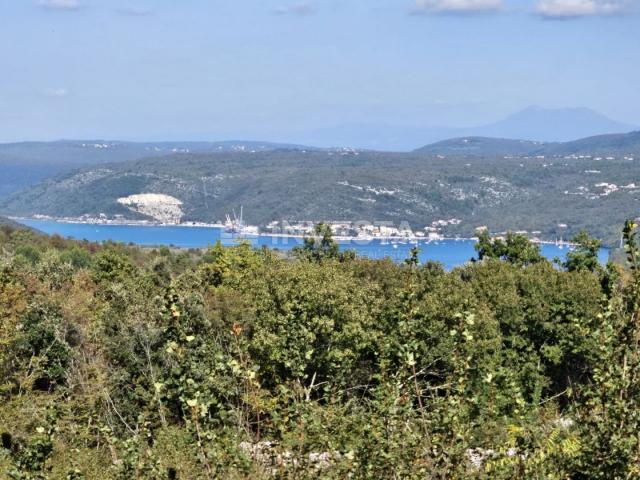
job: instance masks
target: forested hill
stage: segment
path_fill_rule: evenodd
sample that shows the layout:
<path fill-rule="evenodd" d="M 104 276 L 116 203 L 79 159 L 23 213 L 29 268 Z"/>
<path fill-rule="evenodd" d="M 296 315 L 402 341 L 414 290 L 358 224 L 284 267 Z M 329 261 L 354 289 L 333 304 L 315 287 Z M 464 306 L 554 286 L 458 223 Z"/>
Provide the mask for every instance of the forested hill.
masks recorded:
<path fill-rule="evenodd" d="M 0 228 L 9 228 L 13 230 L 29 230 L 33 232 L 36 230 L 32 228 L 24 225 L 2 216 L 0 216 Z"/>
<path fill-rule="evenodd" d="M 485 137 L 473 137 L 463 137 L 450 139 L 430 144 L 415 150 L 416 153 L 435 155 L 460 156 L 527 156 L 540 151 L 547 145 L 541 142 L 522 140 L 508 139 Z"/>
<path fill-rule="evenodd" d="M 7 218 L 0 216 L 0 226 L 7 226 L 15 228 L 19 226 L 19 224 Z"/>
<path fill-rule="evenodd" d="M 68 173 L 75 169 L 116 162 L 122 162 L 181 153 L 267 152 L 277 150 L 298 150 L 302 151 L 321 150 L 312 146 L 305 146 L 287 143 L 277 143 L 253 141 L 188 142 L 182 141 L 146 142 L 129 142 L 109 140 L 65 140 L 50 142 L 24 142 L 0 144 L 0 170 L 2 174 L 0 185 L 0 199 L 44 180 Z M 503 157 L 501 156 L 534 156 L 538 155 L 557 156 L 577 155 L 610 156 L 640 155 L 640 131 L 627 134 L 602 135 L 564 143 L 546 143 L 524 140 L 470 136 L 442 141 L 420 148 L 416 152 L 427 155 Z M 340 148 L 323 150 L 339 152 Z"/>
<path fill-rule="evenodd" d="M 0 182 L 0 199 L 14 192 L 43 180 L 78 168 L 107 163 L 133 160 L 151 156 L 167 155 L 178 152 L 262 151 L 284 148 L 298 148 L 294 145 L 249 141 L 197 142 L 132 142 L 97 140 L 65 140 L 50 142 L 25 142 L 0 144 L 0 171 L 2 175 Z"/>
<path fill-rule="evenodd" d="M 596 136 L 564 143 L 551 144 L 543 151 L 547 154 L 560 156 L 565 155 L 621 156 L 640 156 L 640 131 L 636 131 L 624 134 L 612 134 Z"/>
<path fill-rule="evenodd" d="M 465 156 L 512 156 L 516 157 L 539 156 L 555 157 L 562 156 L 640 156 L 640 130 L 628 133 L 600 135 L 567 142 L 553 142 L 549 143 L 521 140 L 472 136 L 456 138 L 442 141 L 427 145 L 416 150 L 415 152 L 434 155 Z"/>
<path fill-rule="evenodd" d="M 550 239 L 562 236 L 566 239 L 584 228 L 613 244 L 619 240 L 618 229 L 624 219 L 637 217 L 640 198 L 640 162 L 619 157 L 612 160 L 592 158 L 555 158 L 435 157 L 416 154 L 346 151 L 275 150 L 255 153 L 181 154 L 93 167 L 25 190 L 0 203 L 0 214 L 23 216 L 42 214 L 56 217 L 105 216 L 112 218 L 117 214 L 129 219 L 153 219 L 153 212 L 117 201 L 133 195 L 155 193 L 169 196 L 181 204 L 175 211 L 181 220 L 215 222 L 242 204 L 247 222 L 263 225 L 273 220 L 330 220 L 410 222 L 414 228 L 421 228 L 436 220 L 456 218 L 463 222 L 447 229 L 446 234 L 472 236 L 477 226 L 488 226 L 491 231 L 526 230 Z"/>

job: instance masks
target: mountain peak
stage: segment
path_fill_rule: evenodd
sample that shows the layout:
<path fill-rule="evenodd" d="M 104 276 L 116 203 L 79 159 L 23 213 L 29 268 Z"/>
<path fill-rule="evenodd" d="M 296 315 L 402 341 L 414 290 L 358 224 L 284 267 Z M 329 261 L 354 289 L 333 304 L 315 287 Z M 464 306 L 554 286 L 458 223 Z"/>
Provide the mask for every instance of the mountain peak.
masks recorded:
<path fill-rule="evenodd" d="M 537 106 L 530 106 L 517 112 L 498 122 L 476 129 L 482 136 L 510 138 L 518 138 L 528 140 L 563 142 L 603 134 L 628 132 L 637 127 L 615 121 L 596 111 L 585 107 L 558 108 L 554 109 Z"/>

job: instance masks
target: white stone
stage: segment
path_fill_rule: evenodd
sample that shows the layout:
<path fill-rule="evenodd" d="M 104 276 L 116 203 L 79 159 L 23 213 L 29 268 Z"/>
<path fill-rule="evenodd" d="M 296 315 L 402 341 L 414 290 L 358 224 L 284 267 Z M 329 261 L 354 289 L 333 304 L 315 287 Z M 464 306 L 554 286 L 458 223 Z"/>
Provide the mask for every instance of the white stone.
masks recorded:
<path fill-rule="evenodd" d="M 142 193 L 116 199 L 121 204 L 133 211 L 153 218 L 163 223 L 170 223 L 175 224 L 180 223 L 183 213 L 181 208 L 182 202 L 178 199 L 169 195 L 153 193 Z"/>

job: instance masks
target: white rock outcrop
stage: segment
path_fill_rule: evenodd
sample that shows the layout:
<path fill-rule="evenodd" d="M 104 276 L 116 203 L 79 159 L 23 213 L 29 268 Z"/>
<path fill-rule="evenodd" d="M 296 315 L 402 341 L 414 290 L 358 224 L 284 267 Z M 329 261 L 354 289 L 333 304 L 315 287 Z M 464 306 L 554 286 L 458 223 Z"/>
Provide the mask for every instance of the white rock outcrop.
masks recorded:
<path fill-rule="evenodd" d="M 183 214 L 181 206 L 182 202 L 178 199 L 169 195 L 153 193 L 142 193 L 119 198 L 116 201 L 133 211 L 153 218 L 158 221 L 163 223 L 176 224 L 180 223 Z"/>

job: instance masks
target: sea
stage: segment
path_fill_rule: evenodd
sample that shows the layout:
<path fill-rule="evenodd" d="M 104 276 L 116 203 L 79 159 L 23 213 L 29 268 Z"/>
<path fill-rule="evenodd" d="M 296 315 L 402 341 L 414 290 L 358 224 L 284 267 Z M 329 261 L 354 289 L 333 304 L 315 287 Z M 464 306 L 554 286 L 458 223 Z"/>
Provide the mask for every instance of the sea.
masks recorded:
<path fill-rule="evenodd" d="M 201 248 L 214 245 L 218 241 L 227 246 L 236 245 L 242 241 L 251 243 L 256 248 L 268 247 L 272 249 L 289 250 L 304 243 L 301 237 L 293 237 L 264 235 L 239 237 L 225 232 L 223 228 L 210 226 L 153 226 L 74 223 L 49 220 L 21 219 L 20 222 L 48 234 L 57 234 L 61 237 L 96 242 L 112 241 L 145 246 L 170 246 L 184 248 Z M 376 259 L 389 258 L 394 261 L 399 262 L 409 257 L 412 248 L 418 247 L 420 262 L 433 261 L 441 262 L 448 271 L 477 257 L 474 240 L 442 240 L 436 241 L 418 240 L 411 243 L 407 240 L 387 240 L 375 239 L 369 240 L 354 239 L 350 240 L 337 240 L 342 250 L 354 250 L 358 255 Z M 557 258 L 564 260 L 570 249 L 566 245 L 542 244 L 541 253 L 550 260 Z M 609 251 L 603 248 L 600 252 L 600 262 L 607 263 Z"/>

